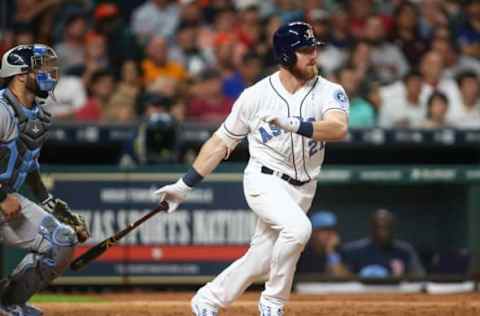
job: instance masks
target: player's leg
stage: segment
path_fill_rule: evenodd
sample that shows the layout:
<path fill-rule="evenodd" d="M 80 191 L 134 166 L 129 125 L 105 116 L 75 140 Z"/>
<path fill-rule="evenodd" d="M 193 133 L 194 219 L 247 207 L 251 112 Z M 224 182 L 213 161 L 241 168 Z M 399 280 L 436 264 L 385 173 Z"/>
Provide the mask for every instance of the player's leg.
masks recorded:
<path fill-rule="evenodd" d="M 0 298 L 3 305 L 10 306 L 18 305 L 28 309 L 25 305 L 32 295 L 44 288 L 52 281 L 63 273 L 71 259 L 75 245 L 78 241 L 76 235 L 71 227 L 61 223 L 52 216 L 30 200 L 18 195 L 22 208 L 21 215 L 13 220 L 0 226 L 0 233 L 5 244 L 25 249 L 30 251 L 17 266 L 8 278 L 8 282 Z"/>
<path fill-rule="evenodd" d="M 307 184 L 303 187 L 295 187 L 276 177 L 270 177 L 272 182 L 268 185 L 267 190 L 260 189 L 259 195 L 251 195 L 250 199 L 255 199 L 256 209 L 256 213 L 263 218 L 266 222 L 270 223 L 271 227 L 280 233 L 273 247 L 270 271 L 264 290 L 261 296 L 259 307 L 265 306 L 266 314 L 270 315 L 279 315 L 290 294 L 294 275 L 299 257 L 310 237 L 311 233 L 311 224 L 306 214 L 310 206 L 314 194 L 316 183 L 311 183 Z M 277 314 L 274 313 L 276 308 Z"/>
<path fill-rule="evenodd" d="M 255 233 L 252 238 L 250 246 L 247 252 L 239 259 L 233 263 L 213 280 L 200 289 L 192 300 L 192 307 L 197 315 L 201 315 L 201 306 L 208 305 L 205 307 L 216 311 L 219 307 L 226 307 L 242 294 L 248 286 L 258 278 L 266 275 L 270 269 L 271 255 L 274 243 L 279 233 L 270 228 L 260 217 L 257 222 Z"/>

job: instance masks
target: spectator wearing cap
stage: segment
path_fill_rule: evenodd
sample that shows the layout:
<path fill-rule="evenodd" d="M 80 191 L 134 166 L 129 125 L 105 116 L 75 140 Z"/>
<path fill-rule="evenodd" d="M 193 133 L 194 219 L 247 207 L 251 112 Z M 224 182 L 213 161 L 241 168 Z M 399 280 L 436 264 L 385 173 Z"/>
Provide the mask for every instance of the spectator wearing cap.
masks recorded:
<path fill-rule="evenodd" d="M 342 249 L 342 253 L 344 261 L 350 271 L 360 277 L 367 278 L 390 278 L 413 277 L 423 277 L 425 273 L 424 269 L 413 246 L 405 241 L 398 240 L 394 238 L 394 217 L 392 213 L 385 209 L 379 209 L 373 213 L 370 219 L 370 236 L 366 238 L 345 244 Z"/>
<path fill-rule="evenodd" d="M 297 270 L 301 274 L 319 273 L 331 276 L 347 276 L 351 273 L 345 267 L 342 261 L 342 257 L 339 251 L 340 242 L 340 238 L 337 231 L 337 219 L 334 213 L 327 211 L 319 211 L 314 213 L 310 217 L 313 229 L 311 238 L 300 258 Z"/>
<path fill-rule="evenodd" d="M 179 7 L 176 1 L 164 0 L 149 0 L 135 10 L 132 17 L 131 24 L 131 28 L 134 33 L 141 44 L 148 43 L 151 37 L 158 35 L 167 38 L 171 38 L 174 34 L 178 23 L 179 15 Z"/>

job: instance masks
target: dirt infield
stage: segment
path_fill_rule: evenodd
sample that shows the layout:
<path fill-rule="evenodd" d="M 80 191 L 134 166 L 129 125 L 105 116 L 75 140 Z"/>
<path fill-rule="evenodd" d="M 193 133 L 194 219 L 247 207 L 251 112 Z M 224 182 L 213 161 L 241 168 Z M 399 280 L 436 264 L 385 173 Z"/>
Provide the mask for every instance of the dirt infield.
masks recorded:
<path fill-rule="evenodd" d="M 408 316 L 480 316 L 480 294 L 448 295 L 400 294 L 367 294 L 355 294 L 353 295 L 292 295 L 291 299 L 286 308 L 286 316 Z M 129 293 L 127 294 L 112 294 L 99 296 L 107 302 L 95 303 L 44 303 L 36 305 L 44 309 L 46 316 L 164 316 L 191 316 L 189 301 L 192 293 Z M 220 316 L 251 316 L 258 315 L 257 306 L 258 293 L 247 293 L 238 301 L 229 308 L 221 311 Z"/>

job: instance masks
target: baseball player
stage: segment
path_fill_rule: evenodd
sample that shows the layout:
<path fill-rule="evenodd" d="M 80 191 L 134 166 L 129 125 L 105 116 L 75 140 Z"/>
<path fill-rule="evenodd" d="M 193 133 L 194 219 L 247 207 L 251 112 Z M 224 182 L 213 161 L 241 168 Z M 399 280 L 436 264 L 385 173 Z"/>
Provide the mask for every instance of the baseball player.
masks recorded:
<path fill-rule="evenodd" d="M 250 159 L 244 175 L 244 192 L 248 205 L 258 216 L 257 226 L 248 251 L 213 280 L 197 291 L 191 302 L 194 316 L 218 316 L 218 309 L 227 307 L 257 278 L 264 276 L 268 277 L 258 305 L 261 316 L 283 316 L 283 308 L 289 296 L 297 261 L 310 236 L 312 228 L 306 213 L 310 207 L 316 188 L 316 182 L 324 157 L 325 142 L 341 140 L 346 136 L 349 101 L 342 87 L 317 75 L 316 62 L 319 42 L 314 36 L 311 26 L 302 22 L 292 22 L 279 28 L 274 35 L 273 42 L 275 55 L 281 65 L 280 70 L 249 87 L 239 96 L 226 120 L 214 134 L 203 146 L 191 169 L 174 184 L 165 186 L 155 192 L 160 199 L 168 201 L 173 212 L 197 183 L 213 171 L 223 159 L 227 159 L 230 153 L 244 137 L 248 137 Z"/>
<path fill-rule="evenodd" d="M 31 296 L 45 287 L 63 272 L 70 260 L 76 244 L 88 238 L 88 232 L 84 220 L 79 216 L 70 212 L 66 203 L 50 195 L 40 177 L 38 160 L 41 148 L 47 136 L 47 131 L 51 123 L 51 116 L 38 103 L 38 98 L 46 98 L 53 90 L 57 81 L 57 56 L 52 48 L 39 44 L 16 46 L 5 53 L 1 59 L 0 77 L 5 79 L 7 87 L 0 91 L 0 241 L 5 244 L 30 251 L 9 276 L 0 282 L 0 316 L 33 316 L 42 315 L 41 311 L 27 303 Z M 40 206 L 18 193 L 24 182 L 28 184 L 34 196 L 41 202 Z"/>

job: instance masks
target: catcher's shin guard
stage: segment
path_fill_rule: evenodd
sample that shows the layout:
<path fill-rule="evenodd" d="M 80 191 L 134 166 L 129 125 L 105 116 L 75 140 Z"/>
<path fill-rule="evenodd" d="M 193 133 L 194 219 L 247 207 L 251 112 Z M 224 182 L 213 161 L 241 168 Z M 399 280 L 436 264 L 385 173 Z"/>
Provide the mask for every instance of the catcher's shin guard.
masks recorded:
<path fill-rule="evenodd" d="M 39 232 L 35 240 L 34 252 L 27 254 L 10 276 L 8 284 L 4 290 L 1 299 L 3 304 L 8 305 L 25 305 L 32 295 L 44 288 L 65 270 L 73 254 L 74 247 L 78 242 L 77 237 L 72 228 L 57 221 L 54 217 L 50 215 L 44 218 L 40 226 Z"/>

